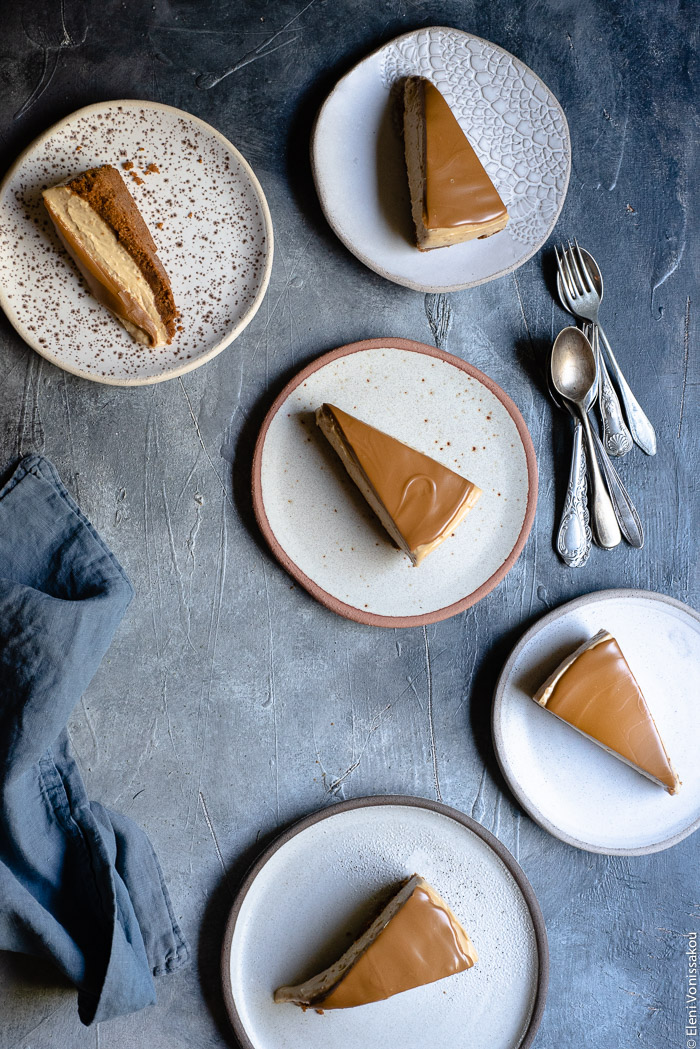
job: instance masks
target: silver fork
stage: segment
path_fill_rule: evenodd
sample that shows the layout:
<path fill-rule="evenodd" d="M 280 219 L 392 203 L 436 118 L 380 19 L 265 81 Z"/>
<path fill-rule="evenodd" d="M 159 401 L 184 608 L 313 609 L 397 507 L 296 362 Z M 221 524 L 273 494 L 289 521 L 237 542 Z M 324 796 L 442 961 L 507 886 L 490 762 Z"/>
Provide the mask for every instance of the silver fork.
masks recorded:
<path fill-rule="evenodd" d="M 630 432 L 634 440 L 647 455 L 654 455 L 656 451 L 656 437 L 653 427 L 632 392 L 619 366 L 598 318 L 600 297 L 581 254 L 581 250 L 575 240 L 573 248 L 569 242 L 568 249 L 561 246 L 561 254 L 555 249 L 560 278 L 571 312 L 581 319 L 593 323 L 605 347 L 610 367 L 619 389 Z"/>
<path fill-rule="evenodd" d="M 602 422 L 603 442 L 609 455 L 619 457 L 628 453 L 633 448 L 633 440 L 625 423 L 620 403 L 609 376 L 601 350 L 597 325 L 590 324 L 593 334 L 588 336 L 597 359 L 599 379 L 599 388 L 598 407 Z M 561 306 L 576 316 L 576 310 L 566 290 L 568 279 L 564 269 L 564 265 L 555 247 L 558 263 L 557 287 Z M 589 271 L 593 282 L 597 289 L 595 278 Z M 584 264 L 588 261 L 585 254 Z"/>

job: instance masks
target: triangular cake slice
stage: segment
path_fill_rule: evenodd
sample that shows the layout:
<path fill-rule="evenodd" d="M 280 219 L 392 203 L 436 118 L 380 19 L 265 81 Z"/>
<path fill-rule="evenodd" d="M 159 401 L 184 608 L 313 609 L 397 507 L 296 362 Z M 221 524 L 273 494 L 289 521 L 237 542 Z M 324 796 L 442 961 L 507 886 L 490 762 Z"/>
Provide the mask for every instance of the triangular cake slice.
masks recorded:
<path fill-rule="evenodd" d="M 366 931 L 333 965 L 300 985 L 279 987 L 275 992 L 274 1001 L 327 1009 L 348 1008 L 383 1000 L 401 992 L 439 980 L 472 967 L 479 958 L 469 937 L 446 903 L 422 877 L 414 874 L 389 902 Z"/>
<path fill-rule="evenodd" d="M 106 165 L 86 171 L 65 183 L 43 191 L 44 203 L 62 242 L 83 276 L 94 297 L 112 312 L 137 342 L 152 347 L 170 343 L 175 333 L 175 320 L 178 315 L 168 277 L 157 255 L 156 246 L 143 218 L 116 168 Z"/>
<path fill-rule="evenodd" d="M 431 81 L 422 77 L 412 76 L 407 78 L 404 89 L 404 142 L 413 216 L 419 250 L 428 250 L 474 239 L 487 237 L 502 230 L 508 222 L 508 212 L 492 182 L 443 96 Z"/>
<path fill-rule="evenodd" d="M 614 637 L 603 629 L 564 660 L 533 697 L 538 703 L 612 754 L 667 790 L 668 794 L 676 794 L 682 784 L 673 768 L 643 694 Z"/>
<path fill-rule="evenodd" d="M 324 404 L 316 412 L 317 423 L 340 458 L 349 474 L 397 546 L 417 565 L 453 531 L 481 496 L 481 490 L 473 483 L 426 455 L 330 404 Z"/>

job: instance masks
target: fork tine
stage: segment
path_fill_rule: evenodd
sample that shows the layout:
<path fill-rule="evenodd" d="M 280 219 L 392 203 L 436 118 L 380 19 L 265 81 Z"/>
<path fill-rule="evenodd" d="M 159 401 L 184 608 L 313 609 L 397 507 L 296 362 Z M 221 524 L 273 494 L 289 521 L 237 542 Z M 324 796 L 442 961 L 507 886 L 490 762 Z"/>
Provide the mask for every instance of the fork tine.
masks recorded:
<path fill-rule="evenodd" d="M 593 285 L 592 278 L 587 264 L 582 255 L 581 250 L 575 237 L 574 239 L 575 250 L 578 258 L 579 267 L 585 291 L 592 294 L 595 290 Z"/>
<path fill-rule="evenodd" d="M 571 241 L 569 241 L 568 244 L 567 258 L 569 259 L 575 278 L 577 287 L 579 294 L 585 294 L 586 290 L 582 273 L 581 273 Z"/>
<path fill-rule="evenodd" d="M 574 299 L 581 294 L 577 283 L 574 277 L 570 264 L 568 252 L 564 248 L 563 253 L 563 259 L 568 278 L 569 286 L 568 290 L 571 298 Z"/>
<path fill-rule="evenodd" d="M 569 279 L 565 271 L 562 259 L 565 253 L 563 247 L 561 249 L 561 255 L 555 244 L 554 248 L 557 261 L 558 272 L 561 279 L 562 288 L 568 300 L 570 298 L 571 292 L 569 284 Z"/>

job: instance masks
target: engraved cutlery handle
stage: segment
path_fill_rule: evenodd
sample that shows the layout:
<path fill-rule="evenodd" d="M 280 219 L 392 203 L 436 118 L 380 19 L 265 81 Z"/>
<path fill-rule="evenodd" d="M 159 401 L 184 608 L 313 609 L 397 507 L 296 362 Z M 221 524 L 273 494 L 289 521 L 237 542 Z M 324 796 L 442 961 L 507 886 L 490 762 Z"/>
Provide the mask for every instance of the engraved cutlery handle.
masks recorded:
<path fill-rule="evenodd" d="M 644 541 L 643 527 L 637 511 L 622 481 L 606 453 L 603 444 L 593 429 L 594 439 L 600 455 L 601 464 L 615 513 L 622 533 L 630 545 L 636 548 L 642 548 Z"/>
<path fill-rule="evenodd" d="M 615 512 L 599 467 L 592 429 L 586 410 L 579 409 L 579 416 L 583 425 L 583 432 L 585 437 L 591 494 L 590 511 L 595 539 L 598 545 L 605 549 L 612 549 L 620 543 L 622 537 Z"/>
<path fill-rule="evenodd" d="M 576 419 L 574 423 L 574 433 L 572 459 L 563 513 L 557 535 L 556 546 L 561 559 L 570 567 L 582 567 L 586 562 L 590 552 L 592 540 L 587 502 L 586 462 L 583 444 L 581 423 Z"/>
<path fill-rule="evenodd" d="M 599 371 L 599 395 L 598 400 L 603 430 L 603 445 L 610 456 L 619 457 L 626 455 L 633 448 L 633 442 L 630 432 L 625 424 L 620 403 L 611 381 L 600 347 L 598 325 L 592 325 L 592 337 L 594 351 L 597 359 Z"/>
<path fill-rule="evenodd" d="M 602 326 L 599 326 L 599 335 L 605 347 L 611 372 L 617 384 L 625 411 L 629 430 L 634 440 L 647 455 L 654 455 L 656 451 L 656 437 L 654 429 L 632 392 L 618 364 Z"/>

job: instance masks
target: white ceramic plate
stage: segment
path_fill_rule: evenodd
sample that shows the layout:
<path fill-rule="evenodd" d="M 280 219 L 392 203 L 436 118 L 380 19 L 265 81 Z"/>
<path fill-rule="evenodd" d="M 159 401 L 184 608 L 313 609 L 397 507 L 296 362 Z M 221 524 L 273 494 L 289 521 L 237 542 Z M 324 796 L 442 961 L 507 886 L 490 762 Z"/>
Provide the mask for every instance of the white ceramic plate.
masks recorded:
<path fill-rule="evenodd" d="M 225 933 L 222 961 L 224 994 L 236 1033 L 245 1049 L 361 1049 L 384 1045 L 406 1049 L 434 1049 L 438 1045 L 475 1049 L 524 1049 L 534 1038 L 546 997 L 548 966 L 546 934 L 539 906 L 521 869 L 503 846 L 477 823 L 457 811 L 422 799 L 387 796 L 352 800 L 307 818 L 280 837 L 252 868 L 238 895 Z M 447 901 L 466 928 L 479 953 L 479 962 L 468 972 L 359 1008 L 318 1013 L 273 1001 L 274 988 L 312 974 L 334 961 L 374 916 L 394 886 L 416 872 L 422 874 Z"/>
<path fill-rule="evenodd" d="M 286 386 L 268 413 L 256 446 L 253 471 L 253 499 L 258 522 L 277 559 L 307 590 L 333 611 L 366 624 L 394 627 L 414 626 L 444 619 L 476 603 L 505 577 L 525 544 L 534 516 L 537 492 L 537 468 L 531 440 L 517 407 L 493 381 L 460 359 L 426 345 L 402 339 L 377 339 L 351 344 L 327 354 L 308 366 Z M 326 400 L 453 468 L 480 486 L 483 495 L 458 528 L 417 569 L 395 548 L 316 425 L 313 412 Z"/>
<path fill-rule="evenodd" d="M 700 770 L 694 726 L 697 715 L 700 672 L 700 614 L 670 597 L 646 591 L 617 589 L 586 595 L 546 615 L 525 634 L 507 661 L 497 685 L 493 711 L 493 736 L 499 763 L 513 793 L 532 818 L 552 834 L 573 845 L 589 851 L 612 854 L 645 854 L 671 847 L 700 826 Z M 684 785 L 674 797 L 538 706 L 530 697 L 569 652 L 604 627 L 615 636 L 644 694 L 672 762 Z"/>
<path fill-rule="evenodd" d="M 48 360 L 67 371 L 95 381 L 119 385 L 137 385 L 157 382 L 185 373 L 212 359 L 246 327 L 261 304 L 269 280 L 273 251 L 272 223 L 264 194 L 253 171 L 235 147 L 210 125 L 179 109 L 147 101 L 122 100 L 91 105 L 68 116 L 35 140 L 11 168 L 0 187 L 0 304 L 23 339 Z M 157 244 L 158 254 L 171 280 L 181 328 L 170 345 L 153 351 L 136 344 L 113 316 L 93 299 L 61 245 L 44 208 L 40 190 L 92 167 L 111 162 L 120 171 Z M 122 168 L 126 162 L 135 164 L 130 173 Z M 148 164 L 159 169 L 147 173 Z"/>
<path fill-rule="evenodd" d="M 493 43 L 452 28 L 428 27 L 400 36 L 361 61 L 338 83 L 319 112 L 312 140 L 312 165 L 317 189 L 326 218 L 338 237 L 364 264 L 392 281 L 420 291 L 452 291 L 480 284 L 517 269 L 543 245 L 552 231 L 564 202 L 571 168 L 571 149 L 567 122 L 560 104 L 539 77 L 518 59 Z M 397 105 L 397 91 L 391 87 L 403 78 L 417 73 L 431 79 L 444 95 L 509 210 L 510 220 L 505 230 L 489 238 L 426 252 L 416 250 Z"/>

